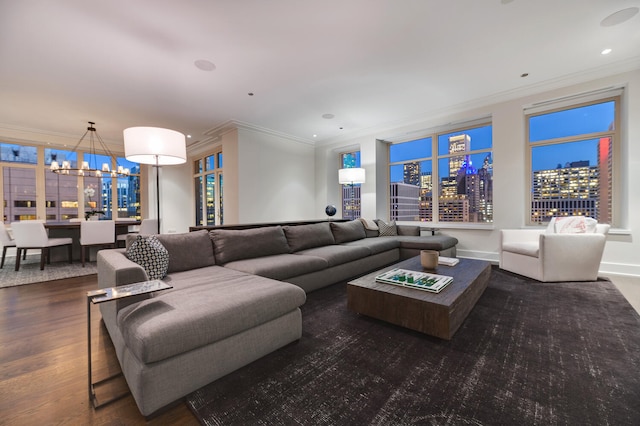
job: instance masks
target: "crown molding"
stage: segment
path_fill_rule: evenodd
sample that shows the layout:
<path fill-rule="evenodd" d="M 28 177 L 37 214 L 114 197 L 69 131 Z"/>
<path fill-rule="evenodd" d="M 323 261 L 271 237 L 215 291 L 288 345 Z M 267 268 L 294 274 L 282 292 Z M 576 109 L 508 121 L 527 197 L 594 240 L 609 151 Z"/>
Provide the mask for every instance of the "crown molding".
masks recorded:
<path fill-rule="evenodd" d="M 403 129 L 417 127 L 413 132 L 420 129 L 424 130 L 427 122 L 427 127 L 435 126 L 441 121 L 445 120 L 454 115 L 505 102 L 540 94 L 549 91 L 556 90 L 600 79 L 640 70 L 640 56 L 626 60 L 613 63 L 529 85 L 507 90 L 446 107 L 430 110 L 401 119 L 379 125 L 352 131 L 332 138 L 316 141 L 315 146 L 327 146 L 347 142 L 357 138 L 375 135 L 376 139 L 390 140 L 400 137 L 406 133 Z"/>
<path fill-rule="evenodd" d="M 223 135 L 233 130 L 245 130 L 268 135 L 298 143 L 315 146 L 316 142 L 310 139 L 297 137 L 289 134 L 238 120 L 228 120 L 205 132 L 205 135 L 211 138 L 218 139 Z"/>

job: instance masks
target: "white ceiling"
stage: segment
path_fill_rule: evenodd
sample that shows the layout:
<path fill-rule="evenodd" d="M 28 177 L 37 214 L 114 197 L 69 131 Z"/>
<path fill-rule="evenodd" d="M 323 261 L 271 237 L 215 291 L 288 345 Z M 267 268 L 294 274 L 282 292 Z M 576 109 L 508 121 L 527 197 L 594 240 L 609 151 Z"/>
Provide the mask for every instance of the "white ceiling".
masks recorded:
<path fill-rule="evenodd" d="M 619 25 L 603 26 L 600 21 L 618 10 L 640 6 L 640 0 L 447 0 L 179 0 L 0 0 L 0 126 L 81 137 L 88 121 L 95 121 L 99 136 L 108 141 L 121 142 L 123 129 L 133 126 L 155 126 L 171 128 L 193 136 L 192 141 L 203 139 L 205 132 L 232 119 L 309 141 L 336 140 L 359 132 L 414 119 L 441 110 L 523 90 L 556 80 L 578 80 L 585 75 L 610 74 L 640 67 L 640 13 Z M 213 71 L 200 71 L 193 62 L 204 59 L 216 64 Z M 599 54 L 606 47 L 614 50 L 607 56 Z M 324 119 L 322 114 L 334 114 L 334 119 Z"/>

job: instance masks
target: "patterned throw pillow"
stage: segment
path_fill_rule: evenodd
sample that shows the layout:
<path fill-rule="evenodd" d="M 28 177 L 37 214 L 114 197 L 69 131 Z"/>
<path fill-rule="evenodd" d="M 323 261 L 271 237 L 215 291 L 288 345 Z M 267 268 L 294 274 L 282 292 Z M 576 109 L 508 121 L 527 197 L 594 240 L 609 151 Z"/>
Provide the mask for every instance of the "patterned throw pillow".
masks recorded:
<path fill-rule="evenodd" d="M 377 224 L 378 224 L 379 230 L 379 236 L 394 236 L 398 235 L 397 232 L 396 222 L 392 221 L 388 224 L 381 220 L 379 220 Z"/>
<path fill-rule="evenodd" d="M 163 279 L 167 273 L 169 262 L 169 255 L 167 250 L 158 240 L 155 236 L 144 236 L 138 235 L 135 240 L 126 251 L 127 257 L 144 268 L 148 276 L 149 280 Z"/>

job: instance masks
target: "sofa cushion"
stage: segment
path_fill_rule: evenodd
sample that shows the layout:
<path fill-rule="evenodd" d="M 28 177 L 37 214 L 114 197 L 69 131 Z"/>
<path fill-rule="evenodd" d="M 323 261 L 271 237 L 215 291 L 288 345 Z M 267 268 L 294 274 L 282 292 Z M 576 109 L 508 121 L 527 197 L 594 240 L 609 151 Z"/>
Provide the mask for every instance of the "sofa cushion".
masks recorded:
<path fill-rule="evenodd" d="M 330 222 L 331 230 L 333 234 L 336 244 L 340 244 L 345 242 L 352 241 L 360 239 L 364 239 L 366 236 L 364 227 L 361 221 L 357 220 L 345 222 Z"/>
<path fill-rule="evenodd" d="M 398 248 L 400 247 L 400 243 L 397 239 L 393 238 L 366 238 L 366 239 L 349 242 L 342 244 L 349 246 L 357 246 L 366 247 L 369 251 L 371 255 L 373 255 L 394 249 Z"/>
<path fill-rule="evenodd" d="M 288 244 L 292 252 L 315 247 L 334 244 L 335 242 L 329 222 L 324 222 L 322 223 L 288 226 L 284 226 L 283 230 L 287 239 Z"/>
<path fill-rule="evenodd" d="M 379 236 L 394 236 L 398 235 L 397 231 L 397 227 L 395 221 L 391 221 L 390 223 L 387 223 L 381 220 L 377 221 L 379 228 Z"/>
<path fill-rule="evenodd" d="M 215 261 L 212 242 L 206 230 L 201 230 L 192 232 L 176 234 L 160 234 L 155 236 L 167 250 L 169 255 L 169 263 L 167 273 L 170 273 L 214 265 Z"/>
<path fill-rule="evenodd" d="M 366 247 L 351 245 L 334 245 L 330 246 L 318 247 L 300 251 L 295 254 L 299 255 L 303 255 L 302 257 L 312 256 L 322 258 L 328 262 L 329 267 L 331 267 L 346 263 L 366 257 L 370 255 L 370 250 Z"/>
<path fill-rule="evenodd" d="M 434 250 L 441 251 L 455 246 L 459 242 L 456 238 L 444 235 L 436 235 L 432 236 L 406 236 L 384 237 L 379 238 L 391 238 L 396 239 L 399 243 L 401 248 L 407 249 L 428 250 Z"/>
<path fill-rule="evenodd" d="M 140 265 L 145 269 L 148 279 L 152 280 L 164 278 L 167 273 L 169 262 L 169 255 L 167 250 L 158 240 L 155 236 L 147 236 L 137 235 L 135 240 L 126 251 L 127 257 L 132 261 Z"/>
<path fill-rule="evenodd" d="M 319 257 L 307 256 L 298 256 L 295 254 L 281 254 L 248 259 L 236 260 L 226 264 L 224 267 L 244 272 L 274 279 L 283 280 L 288 278 L 322 270 L 329 266 L 327 261 Z"/>
<path fill-rule="evenodd" d="M 217 266 L 211 266 L 197 270 L 178 272 L 169 276 L 171 283 L 175 289 L 159 293 L 148 299 L 120 310 L 117 317 L 117 323 L 127 347 L 142 363 L 150 363 L 162 360 L 226 338 L 282 316 L 304 304 L 306 296 L 302 289 L 294 285 Z"/>
<path fill-rule="evenodd" d="M 285 235 L 281 226 L 272 226 L 251 229 L 239 230 L 228 230 L 218 229 L 209 231 L 209 235 L 213 241 L 216 262 L 220 264 L 225 264 L 237 260 L 280 254 L 289 253 L 290 249 Z"/>
<path fill-rule="evenodd" d="M 420 228 L 419 226 L 407 225 L 396 225 L 397 235 L 402 236 L 420 236 L 421 234 Z"/>

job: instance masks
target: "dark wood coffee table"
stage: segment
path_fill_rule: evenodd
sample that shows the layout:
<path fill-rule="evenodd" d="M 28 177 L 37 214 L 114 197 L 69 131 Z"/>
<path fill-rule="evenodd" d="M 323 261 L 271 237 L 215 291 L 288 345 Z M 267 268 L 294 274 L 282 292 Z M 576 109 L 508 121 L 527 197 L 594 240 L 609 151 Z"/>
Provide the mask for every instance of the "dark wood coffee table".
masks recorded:
<path fill-rule="evenodd" d="M 349 282 L 347 288 L 348 308 L 355 312 L 447 340 L 450 340 L 461 325 L 487 287 L 491 269 L 490 262 L 462 258 L 457 265 L 450 267 L 441 265 L 434 271 L 425 271 L 420 264 L 420 256 L 415 257 L 387 267 Z M 455 279 L 438 294 L 374 281 L 376 276 L 394 268 L 430 272 L 451 276 Z"/>

